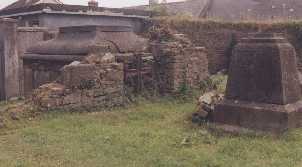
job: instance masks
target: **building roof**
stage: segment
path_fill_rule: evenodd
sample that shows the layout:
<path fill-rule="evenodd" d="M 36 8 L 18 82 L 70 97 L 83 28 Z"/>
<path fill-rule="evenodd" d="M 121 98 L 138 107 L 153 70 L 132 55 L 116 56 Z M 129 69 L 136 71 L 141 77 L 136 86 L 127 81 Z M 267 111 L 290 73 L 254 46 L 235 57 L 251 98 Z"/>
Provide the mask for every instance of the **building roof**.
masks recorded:
<path fill-rule="evenodd" d="M 27 7 L 32 6 L 39 4 L 47 3 L 50 4 L 64 4 L 59 0 L 19 0 L 15 2 L 2 9 L 3 10 L 9 10 L 14 9 Z"/>
<path fill-rule="evenodd" d="M 49 0 L 43 1 L 38 1 L 32 0 L 35 3 L 29 3 L 33 5 L 20 5 L 19 7 L 15 8 L 17 5 L 17 2 L 21 3 L 22 2 L 20 1 L 25 2 L 27 0 L 25 0 L 18 1 L 4 9 L 0 10 L 0 17 L 15 17 L 20 16 L 37 14 L 44 13 L 69 13 L 73 14 L 90 15 L 96 15 L 100 12 L 102 16 L 105 12 L 107 16 L 108 15 L 116 15 L 133 16 L 138 16 L 149 17 L 152 13 L 144 10 L 131 9 L 115 8 L 109 8 L 99 7 L 91 11 L 89 7 L 88 6 L 78 5 L 69 5 L 60 3 L 42 3 L 48 1 L 49 2 Z"/>

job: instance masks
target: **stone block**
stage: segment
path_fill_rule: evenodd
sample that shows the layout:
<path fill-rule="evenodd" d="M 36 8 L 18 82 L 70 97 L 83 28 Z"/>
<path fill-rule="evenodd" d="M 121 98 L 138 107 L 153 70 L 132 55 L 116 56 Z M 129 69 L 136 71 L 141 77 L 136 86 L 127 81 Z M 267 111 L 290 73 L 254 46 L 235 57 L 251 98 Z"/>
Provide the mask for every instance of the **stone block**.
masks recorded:
<path fill-rule="evenodd" d="M 247 38 L 243 38 L 238 45 L 235 46 L 234 53 L 231 61 L 228 81 L 226 93 L 226 99 L 217 105 L 214 112 L 214 122 L 218 124 L 235 126 L 242 128 L 246 128 L 258 131 L 279 132 L 283 132 L 289 129 L 301 126 L 302 110 L 301 92 L 299 83 L 297 65 L 296 54 L 294 49 L 288 41 L 278 34 L 263 34 L 250 34 Z"/>
<path fill-rule="evenodd" d="M 215 106 L 214 118 L 214 122 L 224 125 L 229 125 L 237 127 L 247 128 L 253 130 L 265 132 L 280 133 L 284 132 L 290 129 L 300 127 L 302 126 L 302 101 L 286 105 L 282 105 L 259 103 L 252 103 L 244 101 L 239 101 L 225 100 Z"/>
<path fill-rule="evenodd" d="M 84 88 L 82 89 L 88 88 L 86 89 L 93 87 L 95 83 L 95 81 L 98 77 L 96 71 L 96 67 L 95 65 L 87 64 L 82 64 L 78 65 L 70 65 L 66 66 L 63 68 L 62 77 L 63 83 L 66 87 L 71 88 Z"/>

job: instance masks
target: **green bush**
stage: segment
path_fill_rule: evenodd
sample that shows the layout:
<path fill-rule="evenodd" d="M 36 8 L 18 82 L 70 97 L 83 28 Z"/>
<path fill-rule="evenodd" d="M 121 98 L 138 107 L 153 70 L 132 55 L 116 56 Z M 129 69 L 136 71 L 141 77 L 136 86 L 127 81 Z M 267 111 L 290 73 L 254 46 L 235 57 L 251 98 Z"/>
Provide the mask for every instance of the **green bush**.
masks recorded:
<path fill-rule="evenodd" d="M 160 4 L 156 4 L 158 5 L 152 5 L 150 8 L 151 12 L 152 10 L 153 15 L 157 17 L 160 16 L 168 16 L 168 14 L 167 10 L 165 6 Z"/>

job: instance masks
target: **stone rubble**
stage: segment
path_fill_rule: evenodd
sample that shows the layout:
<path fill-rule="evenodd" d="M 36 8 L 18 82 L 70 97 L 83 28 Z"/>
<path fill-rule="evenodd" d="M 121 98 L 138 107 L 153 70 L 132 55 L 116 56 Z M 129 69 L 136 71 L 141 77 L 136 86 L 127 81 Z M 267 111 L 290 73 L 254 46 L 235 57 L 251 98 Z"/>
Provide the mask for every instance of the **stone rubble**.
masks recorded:
<path fill-rule="evenodd" d="M 199 98 L 197 106 L 196 112 L 193 113 L 192 118 L 192 122 L 197 124 L 201 124 L 203 122 L 207 122 L 207 121 L 211 122 L 213 119 L 213 115 L 215 104 L 216 104 L 224 98 L 224 95 L 217 92 L 215 91 L 210 92 L 206 93 Z"/>
<path fill-rule="evenodd" d="M 123 65 L 114 61 L 113 60 L 114 56 L 110 54 L 107 54 L 99 59 L 96 55 L 88 56 L 81 64 L 75 63 L 65 66 L 62 70 L 62 75 L 60 81 L 44 85 L 37 89 L 32 96 L 34 103 L 42 109 L 52 110 L 53 109 L 62 109 L 79 108 L 110 107 L 123 105 L 124 103 Z"/>
<path fill-rule="evenodd" d="M 90 51 L 80 60 L 71 61 L 68 65 L 64 65 L 59 74 L 58 79 L 54 82 L 41 86 L 33 93 L 32 98 L 33 102 L 42 109 L 50 110 L 59 108 L 60 109 L 81 108 L 110 107 L 124 105 L 126 87 L 134 88 L 133 94 L 149 90 L 170 94 L 179 92 L 183 87 L 190 88 L 200 88 L 201 82 L 208 77 L 208 66 L 207 53 L 205 47 L 196 47 L 184 34 L 180 34 L 163 29 L 157 30 L 153 33 L 150 33 L 151 42 L 149 51 L 145 50 L 127 51 L 115 52 L 115 50 L 109 51 Z M 120 41 L 114 38 L 118 44 L 123 44 L 121 48 L 128 48 L 126 40 Z M 107 40 L 106 47 L 114 47 Z M 65 50 L 60 46 L 59 51 L 65 54 Z M 145 47 L 146 42 L 141 42 L 141 47 Z M 51 42 L 52 45 L 57 46 L 56 42 Z M 36 47 L 37 51 L 41 48 Z M 45 49 L 49 45 L 45 45 Z M 48 52 L 47 55 L 52 55 Z"/>

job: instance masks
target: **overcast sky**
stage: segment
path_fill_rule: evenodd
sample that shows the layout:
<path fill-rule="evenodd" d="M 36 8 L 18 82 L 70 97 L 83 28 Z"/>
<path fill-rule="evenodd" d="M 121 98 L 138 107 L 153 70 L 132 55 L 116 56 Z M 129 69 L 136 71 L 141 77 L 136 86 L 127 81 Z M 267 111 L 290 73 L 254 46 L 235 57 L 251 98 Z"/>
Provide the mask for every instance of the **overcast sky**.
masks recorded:
<path fill-rule="evenodd" d="M 128 6 L 141 5 L 148 4 L 148 1 L 150 0 L 98 0 L 101 2 L 101 6 L 108 7 L 123 7 Z M 64 3 L 69 4 L 86 5 L 88 0 L 60 0 Z M 0 2 L 0 8 L 2 8 L 16 1 L 17 0 L 0 0 L 3 2 Z M 171 1 L 169 2 L 178 1 L 182 1 L 180 0 L 168 0 L 168 2 Z"/>

